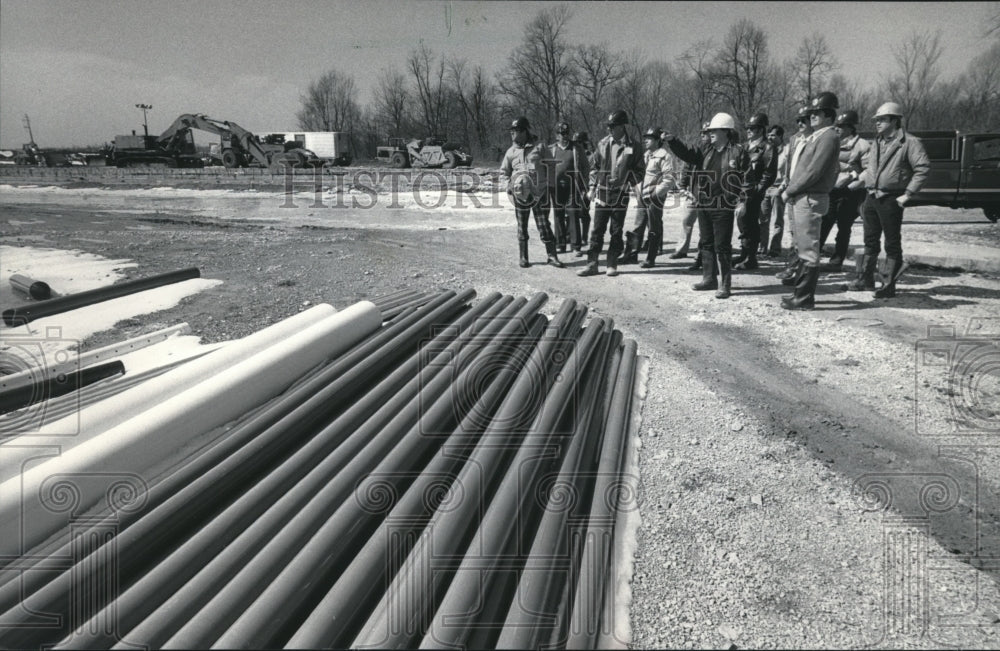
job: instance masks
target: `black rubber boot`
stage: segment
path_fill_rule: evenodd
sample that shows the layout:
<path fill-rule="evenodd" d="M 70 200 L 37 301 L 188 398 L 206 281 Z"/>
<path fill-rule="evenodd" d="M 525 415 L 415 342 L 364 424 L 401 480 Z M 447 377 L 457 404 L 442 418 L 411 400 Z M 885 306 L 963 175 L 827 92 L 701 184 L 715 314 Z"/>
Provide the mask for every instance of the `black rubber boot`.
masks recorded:
<path fill-rule="evenodd" d="M 759 268 L 756 251 L 745 249 L 742 255 L 743 259 L 741 262 L 733 265 L 734 269 L 742 271 L 751 270 L 755 270 Z"/>
<path fill-rule="evenodd" d="M 793 310 L 810 310 L 814 309 L 815 297 L 815 290 L 818 282 L 819 272 L 818 266 L 805 266 L 799 276 L 795 288 L 794 294 L 790 297 L 786 297 L 782 298 L 781 305 L 784 309 Z"/>
<path fill-rule="evenodd" d="M 895 286 L 901 270 L 903 266 L 902 260 L 897 258 L 886 258 L 886 271 L 883 277 L 883 286 L 874 292 L 874 298 L 890 298 L 895 297 Z"/>
<path fill-rule="evenodd" d="M 790 266 L 786 274 L 781 279 L 782 285 L 789 286 L 795 286 L 797 283 L 803 269 L 803 262 L 800 258 L 796 258 L 795 262 Z"/>
<path fill-rule="evenodd" d="M 693 289 L 697 291 L 702 291 L 715 290 L 719 287 L 716 275 L 715 263 L 716 253 L 703 250 L 700 252 L 702 264 L 702 281 L 693 285 Z"/>
<path fill-rule="evenodd" d="M 625 232 L 625 249 L 620 258 L 616 261 L 615 266 L 619 264 L 638 264 L 638 254 L 637 256 L 638 247 L 637 236 L 631 232 Z"/>
<path fill-rule="evenodd" d="M 563 268 L 566 266 L 559 259 L 557 255 L 557 245 L 553 242 L 546 243 L 547 259 L 547 264 L 559 268 Z"/>
<path fill-rule="evenodd" d="M 526 268 L 530 267 L 530 264 L 528 254 L 528 241 L 519 241 L 519 266 L 522 268 Z"/>
<path fill-rule="evenodd" d="M 719 288 L 715 295 L 716 299 L 726 299 L 730 297 L 731 293 L 732 267 L 730 266 L 728 256 L 718 256 L 718 263 L 720 274 Z"/>
<path fill-rule="evenodd" d="M 877 265 L 878 259 L 876 255 L 861 254 L 856 264 L 856 277 L 854 281 L 848 284 L 848 289 L 852 291 L 875 291 L 875 281 L 874 276 Z"/>

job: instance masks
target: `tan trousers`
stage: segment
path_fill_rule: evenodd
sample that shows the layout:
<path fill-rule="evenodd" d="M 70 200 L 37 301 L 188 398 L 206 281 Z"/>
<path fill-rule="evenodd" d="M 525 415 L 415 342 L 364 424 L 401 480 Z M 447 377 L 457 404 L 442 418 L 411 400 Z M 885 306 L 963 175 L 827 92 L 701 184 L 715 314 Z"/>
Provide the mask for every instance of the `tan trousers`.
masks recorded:
<path fill-rule="evenodd" d="M 822 218 L 829 209 L 829 194 L 807 194 L 798 196 L 786 204 L 786 214 L 793 231 L 793 239 L 799 257 L 807 267 L 814 267 L 819 265 L 820 255 L 820 238 Z"/>

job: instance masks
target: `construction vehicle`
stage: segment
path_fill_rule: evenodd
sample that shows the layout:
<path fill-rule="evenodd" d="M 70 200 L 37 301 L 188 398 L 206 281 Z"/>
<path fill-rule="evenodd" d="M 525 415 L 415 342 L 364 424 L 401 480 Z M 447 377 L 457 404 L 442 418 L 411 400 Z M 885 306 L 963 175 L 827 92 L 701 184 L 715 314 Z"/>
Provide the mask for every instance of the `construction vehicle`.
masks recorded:
<path fill-rule="evenodd" d="M 328 131 L 324 132 L 303 132 L 273 132 L 267 135 L 275 136 L 280 134 L 286 143 L 300 143 L 302 147 L 312 152 L 332 165 L 347 166 L 352 162 L 352 156 L 350 152 L 350 139 L 348 133 Z"/>
<path fill-rule="evenodd" d="M 381 146 L 377 148 L 376 157 L 380 160 L 385 160 L 393 167 L 403 168 L 410 167 L 443 167 L 449 169 L 459 166 L 471 166 L 472 156 L 468 153 L 458 144 L 448 142 L 443 138 L 415 139 L 408 141 L 402 138 L 389 138 L 389 146 Z"/>
<path fill-rule="evenodd" d="M 49 165 L 50 162 L 48 158 L 34 141 L 29 116 L 25 114 L 22 122 L 29 135 L 29 143 L 23 144 L 21 150 L 14 152 L 14 163 L 17 165 L 25 165 L 45 167 Z"/>
<path fill-rule="evenodd" d="M 258 166 L 276 169 L 286 166 L 295 167 L 318 167 L 324 165 L 324 161 L 295 142 L 285 143 L 283 139 L 273 138 L 263 141 L 256 135 L 232 122 L 213 119 L 201 114 L 181 114 L 160 136 L 116 136 L 114 146 L 109 154 L 108 163 L 123 167 L 139 165 L 164 165 L 170 167 L 204 167 L 204 160 L 195 147 L 192 131 L 196 129 L 220 136 L 219 155 L 224 166 L 228 168 Z"/>

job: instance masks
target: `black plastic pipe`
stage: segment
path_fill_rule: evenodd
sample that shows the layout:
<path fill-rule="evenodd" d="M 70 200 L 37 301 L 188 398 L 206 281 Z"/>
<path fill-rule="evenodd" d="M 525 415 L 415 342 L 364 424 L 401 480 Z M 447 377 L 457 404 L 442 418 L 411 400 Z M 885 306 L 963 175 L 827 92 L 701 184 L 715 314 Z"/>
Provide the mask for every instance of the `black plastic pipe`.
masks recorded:
<path fill-rule="evenodd" d="M 349 438 L 361 439 L 379 430 L 412 398 L 418 387 L 418 354 L 410 358 L 291 456 L 252 487 L 126 591 L 113 607 L 123 634 L 130 634 L 128 639 L 148 640 L 150 646 L 161 646 L 201 604 L 210 599 L 239 566 L 240 558 L 264 545 L 267 540 L 248 540 L 239 534 L 266 513 L 278 528 L 295 513 L 285 510 L 269 511 L 277 501 L 287 502 L 285 495 L 305 475 L 335 450 L 342 451 L 334 461 L 342 464 L 352 453 L 341 445 Z M 197 559 L 215 558 L 224 548 L 228 562 L 221 572 L 205 571 L 199 579 L 215 586 L 207 592 L 196 591 L 192 603 L 173 596 L 206 566 Z M 476 319 L 483 311 L 470 311 L 460 318 L 467 331 L 449 327 L 439 334 L 435 341 L 462 341 L 472 337 Z M 105 643 L 109 638 L 95 626 L 107 613 L 97 613 L 93 627 L 85 627 L 89 633 L 65 639 L 66 646 L 89 647 Z M 238 555 L 231 544 L 238 539 L 245 546 Z M 164 599 L 177 607 L 169 613 L 165 610 Z M 488 309 L 497 311 L 504 302 L 500 301 Z"/>
<path fill-rule="evenodd" d="M 66 374 L 62 374 L 28 385 L 17 387 L 0 392 L 0 415 L 57 397 L 69 394 L 98 381 L 124 373 L 125 369 L 121 360 L 85 368 Z"/>
<path fill-rule="evenodd" d="M 343 648 L 347 646 L 368 614 L 376 604 L 392 571 L 409 552 L 414 540 L 440 504 L 432 496 L 451 492 L 451 500 L 467 498 L 453 481 L 512 384 L 520 373 L 535 372 L 531 367 L 509 364 L 498 368 L 496 380 L 484 393 L 428 464 L 396 503 L 385 505 L 389 512 L 324 596 L 290 639 L 272 642 L 290 648 Z M 541 315 L 529 326 L 524 340 L 508 351 L 512 356 L 529 355 L 548 320 Z"/>
<path fill-rule="evenodd" d="M 535 419 L 539 408 L 538 399 L 546 396 L 555 374 L 537 371 L 549 367 L 554 355 L 566 343 L 558 336 L 573 313 L 570 301 L 565 301 L 526 363 L 536 371 L 520 374 L 482 437 L 482 441 L 456 480 L 467 489 L 466 496 L 456 508 L 447 512 L 437 511 L 426 527 L 429 536 L 421 537 L 389 584 L 382 598 L 349 646 L 413 647 L 426 627 L 425 622 L 433 611 L 433 603 L 425 597 L 442 594 L 442 587 L 449 578 L 448 563 L 470 540 L 481 515 L 478 511 L 480 504 L 488 503 L 495 487 L 495 478 L 505 473 L 517 444 Z"/>
<path fill-rule="evenodd" d="M 421 336 L 426 336 L 434 324 L 460 311 L 475 292 L 469 290 L 456 297 L 444 294 L 409 320 L 380 330 L 368 341 L 354 348 L 293 392 L 284 395 L 246 423 L 238 427 L 221 442 L 153 487 L 148 494 L 148 509 L 139 514 L 121 513 L 123 530 L 113 542 L 117 549 L 117 572 L 123 587 L 136 580 L 136 574 L 153 563 L 208 517 L 221 509 L 261 473 L 279 462 L 316 426 L 346 407 L 352 395 L 359 396 L 386 369 L 394 368 L 401 355 L 411 356 Z M 42 593 L 32 595 L 29 602 L 35 610 L 58 612 L 71 577 L 78 581 L 106 570 L 97 551 L 76 568 L 47 583 Z M 0 592 L 14 622 L 25 616 L 23 610 L 17 605 L 20 587 L 16 580 L 0 588 Z M 356 415 L 376 408 L 376 403 L 369 401 L 364 407 L 354 406 Z M 23 579 L 37 581 L 42 572 L 26 572 Z M 499 298 L 498 293 L 481 302 L 487 307 Z M 477 316 L 473 311 L 462 318 L 470 325 Z M 60 552 L 70 555 L 68 544 Z M 51 635 L 52 631 L 35 631 Z"/>
<path fill-rule="evenodd" d="M 570 622 L 571 626 L 566 643 L 566 649 L 594 649 L 603 626 L 604 599 L 613 550 L 614 532 L 617 505 L 612 498 L 618 495 L 617 488 L 621 478 L 623 455 L 631 412 L 630 408 L 636 363 L 636 341 L 627 339 L 624 346 L 609 413 L 594 486 L 590 513 Z"/>
<path fill-rule="evenodd" d="M 379 525 L 390 505 L 376 509 L 366 506 L 372 496 L 399 495 L 404 493 L 419 474 L 419 470 L 437 450 L 461 419 L 485 427 L 484 418 L 495 409 L 501 396 L 490 394 L 490 388 L 500 375 L 498 367 L 520 351 L 526 358 L 531 346 L 526 345 L 526 336 L 531 338 L 530 345 L 541 333 L 538 323 L 537 332 L 525 332 L 531 313 L 523 313 L 512 319 L 498 318 L 492 328 L 497 333 L 468 365 L 460 358 L 455 360 L 456 373 L 450 381 L 450 391 L 439 392 L 431 387 L 420 396 L 425 402 L 420 420 L 403 435 L 397 445 L 356 485 L 354 498 L 345 501 L 288 565 L 218 640 L 182 639 L 176 646 L 196 646 L 210 642 L 217 646 L 229 648 L 245 648 L 258 645 L 273 646 L 281 643 L 279 636 L 287 623 L 301 616 L 301 610 L 320 597 L 326 586 L 333 582 L 338 567 L 347 566 L 358 549 Z M 492 403 L 469 399 L 479 389 L 492 396 Z M 269 564 L 268 559 L 258 559 L 260 565 Z"/>
<path fill-rule="evenodd" d="M 2 316 L 4 323 L 8 326 L 25 324 L 39 318 L 50 316 L 112 299 L 194 278 L 200 277 L 199 269 L 193 267 L 176 271 L 64 296 L 35 304 L 13 308 L 3 311 Z"/>
<path fill-rule="evenodd" d="M 493 647 L 507 649 L 535 649 L 547 643 L 557 616 L 557 603 L 564 593 L 571 574 L 570 549 L 571 506 L 581 499 L 582 470 L 585 458 L 592 455 L 599 438 L 594 430 L 602 410 L 598 408 L 600 395 L 604 389 L 612 336 L 610 332 L 605 332 L 592 359 L 585 372 L 575 416 L 573 435 L 560 467 L 548 477 L 542 478 L 542 486 L 548 485 L 542 518 L 530 548 L 515 596 L 510 602 L 503 629 Z"/>
<path fill-rule="evenodd" d="M 203 648 L 215 643 L 217 636 L 238 618 L 253 625 L 259 615 L 250 604 L 305 546 L 315 549 L 319 529 L 338 531 L 352 524 L 353 518 L 336 517 L 335 512 L 346 501 L 350 506 L 352 488 L 370 472 L 374 472 L 380 462 L 393 457 L 396 447 L 408 432 L 415 430 L 420 436 L 421 415 L 431 420 L 422 421 L 426 432 L 440 431 L 440 414 L 427 410 L 455 379 L 455 375 L 478 355 L 480 350 L 494 338 L 507 319 L 499 318 L 488 322 L 468 344 L 452 353 L 442 353 L 447 365 L 431 363 L 423 367 L 411 400 L 395 412 L 388 423 L 365 424 L 296 485 L 272 510 L 293 508 L 293 513 L 279 530 L 270 531 L 264 517 L 246 529 L 239 537 L 262 542 L 224 587 L 186 621 L 175 634 L 161 645 L 165 648 Z M 291 583 L 291 593 L 278 600 L 258 599 L 254 604 L 271 618 L 285 599 L 295 600 L 303 582 L 318 579 L 312 572 L 306 572 Z M 202 598 L 201 590 L 193 582 L 172 598 L 172 602 L 183 601 L 185 606 Z M 241 643 L 235 640 L 219 641 L 219 645 L 227 647 L 256 646 L 263 643 L 258 637 L 253 636 Z M 305 503 L 300 506 L 292 495 L 300 491 Z M 521 310 L 536 310 L 541 304 L 536 301 Z M 333 545 L 346 545 L 350 543 L 334 536 Z M 231 561 L 216 559 L 211 565 L 220 566 Z M 412 463 L 414 454 L 403 455 Z"/>
<path fill-rule="evenodd" d="M 46 300 L 51 298 L 51 289 L 49 285 L 42 281 L 38 281 L 21 274 L 13 274 L 10 278 L 10 284 L 14 289 L 27 295 L 36 300 Z"/>
<path fill-rule="evenodd" d="M 471 604 L 509 603 L 509 597 L 496 589 L 496 580 L 501 571 L 515 570 L 524 559 L 517 552 L 518 545 L 510 543 L 531 539 L 541 510 L 535 495 L 541 471 L 568 447 L 569 437 L 558 431 L 556 426 L 573 400 L 585 369 L 604 333 L 602 319 L 594 319 L 585 331 L 563 365 L 553 364 L 553 371 L 558 372 L 563 380 L 556 383 L 546 398 L 536 423 L 526 435 L 507 473 L 503 478 L 474 537 L 463 555 L 463 559 L 423 638 L 423 645 L 465 646 L 473 629 L 482 624 L 481 613 L 469 608 Z"/>

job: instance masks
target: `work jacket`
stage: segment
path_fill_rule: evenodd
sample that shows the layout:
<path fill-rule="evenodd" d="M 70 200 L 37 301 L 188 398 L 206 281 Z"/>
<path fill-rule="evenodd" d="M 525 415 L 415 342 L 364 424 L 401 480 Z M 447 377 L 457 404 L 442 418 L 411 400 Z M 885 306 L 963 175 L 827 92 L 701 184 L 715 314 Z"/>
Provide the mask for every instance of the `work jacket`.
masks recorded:
<path fill-rule="evenodd" d="M 599 141 L 593 153 L 589 182 L 591 190 L 595 191 L 597 199 L 604 204 L 620 207 L 628 204 L 628 188 L 640 182 L 643 172 L 643 151 L 641 147 L 636 147 L 627 134 L 623 137 L 614 157 L 612 157 L 613 138 L 610 134 Z"/>
<path fill-rule="evenodd" d="M 762 195 L 775 181 L 777 174 L 778 157 L 770 143 L 766 139 L 762 138 L 751 146 L 747 144 L 747 151 L 750 161 L 748 170 L 744 177 L 743 191 L 747 194 Z"/>
<path fill-rule="evenodd" d="M 675 178 L 673 157 L 665 148 L 661 147 L 651 151 L 646 151 L 644 155 L 645 163 L 645 171 L 640 190 L 640 195 L 644 203 L 654 197 L 661 206 L 669 192 L 678 190 L 678 186 Z"/>
<path fill-rule="evenodd" d="M 920 140 L 900 129 L 891 140 L 886 140 L 876 137 L 871 145 L 861 178 L 867 191 L 879 197 L 887 195 L 897 196 L 905 193 L 910 196 L 915 195 L 925 183 L 930 170 L 930 161 Z"/>
<path fill-rule="evenodd" d="M 668 147 L 678 158 L 692 166 L 691 189 L 694 199 L 692 207 L 726 209 L 734 209 L 738 203 L 746 198 L 743 190 L 744 176 L 749 169 L 749 157 L 745 149 L 737 143 L 730 142 L 721 152 L 717 152 L 711 143 L 707 143 L 699 149 L 688 146 L 672 135 L 667 141 Z M 721 163 L 722 175 L 716 175 L 713 171 L 717 163 Z M 717 162 L 716 157 L 722 157 Z"/>
<path fill-rule="evenodd" d="M 545 168 L 546 172 L 545 176 L 547 186 L 553 188 L 559 185 L 570 184 L 577 189 L 585 189 L 589 178 L 589 158 L 581 145 L 570 142 L 565 148 L 554 142 L 548 146 L 546 153 Z"/>
<path fill-rule="evenodd" d="M 864 170 L 864 162 L 870 148 L 868 141 L 855 134 L 854 136 L 846 141 L 841 140 L 839 152 L 839 171 L 836 183 L 837 188 L 847 187 L 852 190 L 860 188 L 862 184 L 859 179 L 861 174 Z"/>
<path fill-rule="evenodd" d="M 522 202 L 531 202 L 539 196 L 544 189 L 544 171 L 545 147 L 534 140 L 530 140 L 523 145 L 512 144 L 505 154 L 501 164 L 500 172 L 509 178 L 507 192 L 514 198 Z"/>
<path fill-rule="evenodd" d="M 834 188 L 839 170 L 839 138 L 831 126 L 816 131 L 807 138 L 790 176 L 786 190 L 789 197 L 794 197 L 806 194 L 827 194 Z"/>

